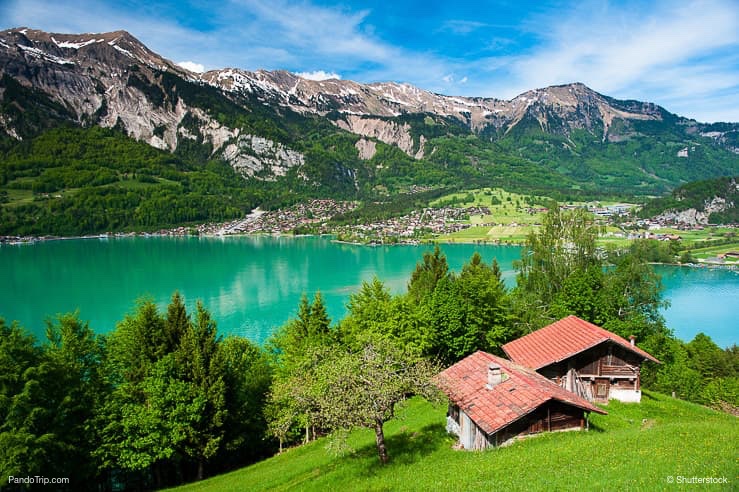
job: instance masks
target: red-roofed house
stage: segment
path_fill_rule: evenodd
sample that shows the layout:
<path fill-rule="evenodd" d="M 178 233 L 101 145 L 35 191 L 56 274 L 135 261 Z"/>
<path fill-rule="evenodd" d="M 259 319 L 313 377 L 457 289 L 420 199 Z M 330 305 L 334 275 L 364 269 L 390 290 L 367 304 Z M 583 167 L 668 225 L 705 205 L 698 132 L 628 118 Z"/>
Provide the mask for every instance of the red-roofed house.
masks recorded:
<path fill-rule="evenodd" d="M 443 371 L 436 378 L 436 384 L 451 398 L 447 420 L 447 430 L 459 436 L 461 445 L 466 449 L 473 450 L 506 444 L 514 439 L 542 432 L 579 429 L 585 428 L 588 412 L 606 413 L 586 400 L 552 382 L 533 370 L 484 352 L 478 351 Z"/>
<path fill-rule="evenodd" d="M 639 402 L 641 397 L 640 376 L 640 366 L 646 360 L 660 362 L 648 353 L 636 346 L 633 338 L 629 341 L 598 326 L 574 316 L 570 316 L 504 345 L 502 348 L 512 361 L 530 367 L 557 384 L 591 401 L 604 402 L 615 399 L 626 402 Z"/>

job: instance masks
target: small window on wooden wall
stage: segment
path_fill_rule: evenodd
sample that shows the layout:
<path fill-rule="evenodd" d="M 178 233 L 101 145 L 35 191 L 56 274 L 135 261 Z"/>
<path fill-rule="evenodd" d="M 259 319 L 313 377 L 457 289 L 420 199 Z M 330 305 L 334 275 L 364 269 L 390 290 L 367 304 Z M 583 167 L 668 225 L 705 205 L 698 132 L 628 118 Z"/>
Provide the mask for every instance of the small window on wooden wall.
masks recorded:
<path fill-rule="evenodd" d="M 597 383 L 596 386 L 596 394 L 595 396 L 599 398 L 606 398 L 608 395 L 608 385 L 605 383 Z"/>
<path fill-rule="evenodd" d="M 460 417 L 459 419 L 460 410 L 458 406 L 456 405 L 450 405 L 448 413 L 451 418 L 458 424 L 460 423 Z"/>

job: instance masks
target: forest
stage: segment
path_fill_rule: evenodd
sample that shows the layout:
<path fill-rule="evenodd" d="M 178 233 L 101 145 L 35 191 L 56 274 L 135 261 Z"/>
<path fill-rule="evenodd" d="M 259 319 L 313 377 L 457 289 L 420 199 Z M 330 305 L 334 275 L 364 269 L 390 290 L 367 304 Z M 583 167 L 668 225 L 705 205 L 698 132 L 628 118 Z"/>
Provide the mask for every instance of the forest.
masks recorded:
<path fill-rule="evenodd" d="M 722 199 L 728 204 L 734 204 L 722 212 L 714 211 L 708 217 L 708 222 L 712 224 L 728 224 L 739 223 L 739 209 L 736 205 L 739 201 L 739 187 L 737 183 L 738 176 L 727 177 L 704 180 L 688 183 L 677 188 L 668 195 L 647 201 L 638 214 L 642 217 L 653 217 L 667 211 L 681 211 L 693 208 L 701 212 L 705 211 L 706 205 L 716 198 Z"/>
<path fill-rule="evenodd" d="M 134 141 L 113 130 L 95 127 L 87 129 L 63 128 L 54 129 L 35 139 L 22 142 L 8 151 L 0 165 L 0 202 L 10 202 L 0 206 L 0 235 L 51 235 L 68 236 L 118 231 L 153 230 L 164 227 L 210 221 L 223 221 L 245 215 L 262 200 L 264 191 L 247 189 L 232 168 L 219 161 L 210 161 L 200 164 Z"/>
<path fill-rule="evenodd" d="M 699 147 L 687 171 L 672 170 L 673 143 L 657 144 L 639 140 L 599 146 L 589 132 L 575 132 L 569 140 L 550 134 L 526 132 L 490 142 L 474 135 L 463 135 L 453 125 L 429 124 L 418 118 L 409 118 L 413 135 L 423 130 L 434 137 L 426 142 L 434 152 L 418 161 L 396 147 L 376 141 L 376 153 L 368 160 L 360 159 L 355 145 L 359 137 L 322 122 L 287 114 L 284 121 L 245 113 L 232 103 L 210 109 L 222 121 L 241 125 L 249 131 L 259 130 L 303 154 L 305 162 L 277 178 L 261 174 L 247 179 L 213 153 L 211 144 L 204 144 L 201 135 L 197 140 L 181 139 L 173 154 L 133 140 L 118 128 L 58 126 L 18 142 L 0 136 L 0 236 L 72 236 L 110 232 L 151 231 L 206 222 L 221 222 L 244 216 L 256 207 L 276 209 L 314 198 L 331 198 L 362 201 L 362 207 L 348 216 L 335 218 L 337 223 L 372 220 L 421 208 L 440 195 L 462 189 L 492 186 L 563 201 L 604 199 L 647 201 L 643 215 L 692 204 L 703 209 L 702 195 L 718 186 L 727 187 L 726 178 L 685 185 L 669 196 L 648 202 L 646 196 L 665 193 L 673 183 L 737 170 L 734 162 L 716 149 Z M 658 185 L 642 183 L 643 174 L 675 172 L 674 176 Z M 735 207 L 712 215 L 711 219 L 722 223 L 737 222 Z M 199 124 L 192 115 L 184 117 L 182 127 L 197 134 Z M 166 97 L 196 97 L 184 89 Z M 640 155 L 640 163 L 631 162 L 631 155 Z M 717 195 L 736 196 L 735 189 Z"/>
<path fill-rule="evenodd" d="M 196 480 L 255 462 L 281 450 L 331 433 L 336 450 L 342 449 L 342 437 L 350 428 L 365 427 L 374 430 L 379 467 L 393 458 L 393 448 L 384 438 L 384 424 L 395 417 L 396 405 L 413 395 L 442 401 L 430 380 L 439 370 L 480 349 L 501 355 L 500 345 L 572 313 L 625 337 L 636 335 L 640 347 L 657 357 L 662 364 L 644 364 L 642 378 L 643 387 L 736 414 L 739 403 L 739 353 L 736 346 L 723 350 L 702 333 L 687 343 L 676 338 L 658 313 L 663 301 L 660 281 L 644 258 L 644 249 L 638 241 L 628 249 L 599 252 L 594 243 L 598 227 L 583 211 L 549 211 L 540 230 L 530 235 L 517 266 L 517 287 L 506 288 L 495 258 L 487 262 L 476 252 L 458 273 L 450 270 L 440 247 L 424 254 L 410 274 L 407 291 L 393 296 L 379 278 L 365 284 L 349 297 L 347 317 L 335 321 L 328 317 L 320 292 L 303 295 L 296 317 L 278 329 L 263 347 L 240 337 L 219 337 L 216 322 L 201 302 L 189 313 L 181 295 L 175 292 L 164 313 L 151 300 L 143 299 L 107 335 L 98 334 L 74 312 L 48 320 L 45 341 L 36 340 L 16 323 L 0 321 L 0 470 L 4 482 L 8 476 L 71 477 L 67 490 L 132 490 L 153 489 Z"/>

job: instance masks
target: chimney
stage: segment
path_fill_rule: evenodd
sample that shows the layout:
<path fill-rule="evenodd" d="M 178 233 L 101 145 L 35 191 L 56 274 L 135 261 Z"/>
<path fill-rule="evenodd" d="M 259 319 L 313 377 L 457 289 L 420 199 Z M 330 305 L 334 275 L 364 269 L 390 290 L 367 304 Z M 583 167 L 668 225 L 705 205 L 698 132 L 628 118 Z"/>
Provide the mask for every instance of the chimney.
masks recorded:
<path fill-rule="evenodd" d="M 486 386 L 487 389 L 491 389 L 502 382 L 506 379 L 506 375 L 502 371 L 500 366 L 495 363 L 491 363 L 488 368 L 488 382 Z"/>
<path fill-rule="evenodd" d="M 633 335 L 630 335 L 630 343 L 633 348 L 635 345 L 635 338 L 637 338 Z"/>

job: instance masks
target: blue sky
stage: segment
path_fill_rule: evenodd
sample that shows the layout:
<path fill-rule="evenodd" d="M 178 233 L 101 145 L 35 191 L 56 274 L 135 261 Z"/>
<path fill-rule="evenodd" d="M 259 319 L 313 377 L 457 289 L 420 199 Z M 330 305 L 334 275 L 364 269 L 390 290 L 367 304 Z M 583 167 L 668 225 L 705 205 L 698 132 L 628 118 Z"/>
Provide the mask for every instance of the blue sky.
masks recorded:
<path fill-rule="evenodd" d="M 387 81 L 407 82 L 442 94 L 509 98 L 529 89 L 579 81 L 608 96 L 655 102 L 673 112 L 702 121 L 739 121 L 739 0 L 606 1 L 602 0 L 562 1 L 469 1 L 407 0 L 371 1 L 201 0 L 0 0 L 0 29 L 23 26 L 54 32 L 81 33 L 125 29 L 168 59 L 201 70 L 229 67 L 248 69 L 284 69 L 316 78 L 332 76 L 364 82 Z"/>

